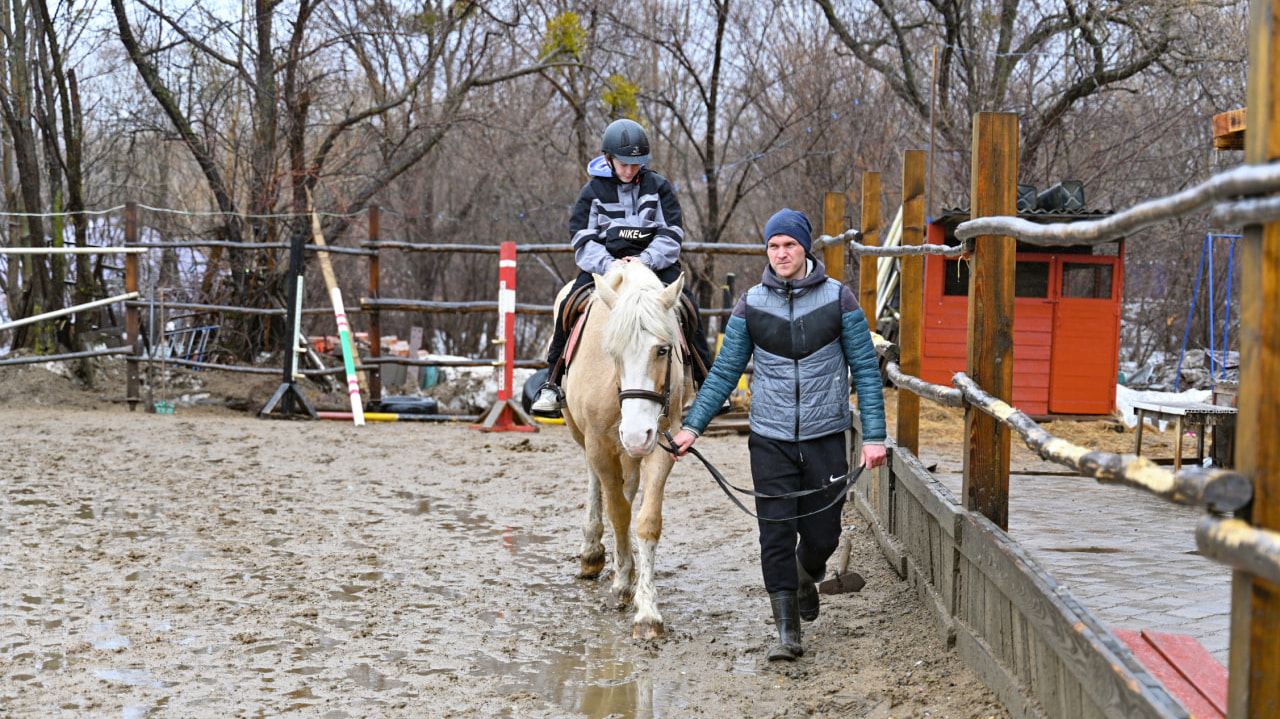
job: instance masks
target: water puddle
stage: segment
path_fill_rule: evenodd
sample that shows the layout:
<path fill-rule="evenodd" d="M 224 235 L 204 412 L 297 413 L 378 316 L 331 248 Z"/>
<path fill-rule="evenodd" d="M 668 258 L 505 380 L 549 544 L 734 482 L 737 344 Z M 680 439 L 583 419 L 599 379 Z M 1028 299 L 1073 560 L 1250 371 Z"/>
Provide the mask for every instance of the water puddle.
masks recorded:
<path fill-rule="evenodd" d="M 652 719 L 679 715 L 689 706 L 684 696 L 688 688 L 684 683 L 650 678 L 633 663 L 617 658 L 631 650 L 629 642 L 618 641 L 599 645 L 581 645 L 565 649 L 544 649 L 539 657 L 505 660 L 482 654 L 465 656 L 475 667 L 468 674 L 472 676 L 494 676 L 501 680 L 500 692 L 531 691 L 569 711 L 581 713 L 593 719 L 616 716 Z M 427 673 L 448 673 L 449 670 L 435 669 Z"/>

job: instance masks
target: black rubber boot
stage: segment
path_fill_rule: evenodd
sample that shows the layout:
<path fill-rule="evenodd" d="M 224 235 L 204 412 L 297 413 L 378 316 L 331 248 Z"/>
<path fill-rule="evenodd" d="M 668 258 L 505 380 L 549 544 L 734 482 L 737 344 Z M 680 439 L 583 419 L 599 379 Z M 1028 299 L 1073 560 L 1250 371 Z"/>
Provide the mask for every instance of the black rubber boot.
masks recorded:
<path fill-rule="evenodd" d="M 818 590 L 815 582 L 797 558 L 797 569 L 799 584 L 797 595 L 799 615 L 803 621 L 813 622 L 819 615 L 819 608 L 820 604 Z"/>
<path fill-rule="evenodd" d="M 804 654 L 801 642 L 801 629 L 797 596 L 795 591 L 778 591 L 769 594 L 774 619 L 778 631 L 779 643 L 768 652 L 769 661 L 792 661 Z"/>

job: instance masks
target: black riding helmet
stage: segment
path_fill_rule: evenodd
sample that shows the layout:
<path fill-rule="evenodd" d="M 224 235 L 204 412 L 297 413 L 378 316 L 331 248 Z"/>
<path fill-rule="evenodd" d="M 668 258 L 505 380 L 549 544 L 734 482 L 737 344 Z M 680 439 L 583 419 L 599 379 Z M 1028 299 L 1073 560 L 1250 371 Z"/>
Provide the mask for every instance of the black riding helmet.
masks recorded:
<path fill-rule="evenodd" d="M 631 119 L 620 119 L 609 124 L 604 132 L 602 142 L 602 152 L 627 164 L 648 164 L 652 159 L 647 134 L 641 125 Z"/>

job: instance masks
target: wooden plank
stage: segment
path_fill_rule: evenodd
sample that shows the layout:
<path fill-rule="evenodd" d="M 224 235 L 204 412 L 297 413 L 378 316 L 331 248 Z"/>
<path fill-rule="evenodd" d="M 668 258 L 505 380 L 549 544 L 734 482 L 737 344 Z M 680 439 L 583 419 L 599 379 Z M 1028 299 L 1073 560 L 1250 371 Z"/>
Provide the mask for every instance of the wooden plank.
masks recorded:
<path fill-rule="evenodd" d="M 968 300 L 969 351 L 966 365 L 969 376 L 988 393 L 1006 402 L 1012 402 L 1014 287 L 1015 242 L 1012 237 L 984 236 L 976 238 Z M 1018 124 L 1016 115 L 1005 113 L 980 113 L 974 117 L 974 149 L 972 155 L 972 218 L 1016 215 Z M 1008 482 L 1011 431 L 994 419 L 971 407 L 966 408 L 966 448 L 962 497 L 965 507 L 981 513 L 1003 529 L 1008 528 Z"/>
<path fill-rule="evenodd" d="M 956 650 L 961 658 L 996 695 L 1012 716 L 1035 718 L 1049 716 L 1066 717 L 1071 715 L 1046 715 L 1029 697 L 1027 692 L 1004 670 L 986 642 L 969 627 L 959 621 L 956 625 Z"/>
<path fill-rule="evenodd" d="M 1200 642 L 1190 636 L 1144 630 L 1141 635 L 1144 639 L 1199 695 L 1221 715 L 1226 713 L 1228 672 Z M 1195 706 L 1183 699 L 1183 703 L 1196 715 L 1200 715 Z M 1180 693 L 1174 692 L 1179 698 L 1183 698 Z"/>
<path fill-rule="evenodd" d="M 953 541 L 956 534 L 958 521 L 962 513 L 956 498 L 940 483 L 936 481 L 916 456 L 904 451 L 895 451 L 891 458 L 892 471 L 902 492 L 911 495 Z"/>
<path fill-rule="evenodd" d="M 1225 150 L 1244 150 L 1245 146 L 1247 122 L 1247 108 L 1241 108 L 1214 115 L 1212 119 L 1213 131 L 1214 149 Z"/>
<path fill-rule="evenodd" d="M 824 199 L 824 234 L 834 237 L 844 232 L 846 228 L 845 205 L 845 197 L 844 193 L 826 192 Z M 846 248 L 844 243 L 823 247 L 823 260 L 827 276 L 843 283 L 845 279 Z"/>
<path fill-rule="evenodd" d="M 1206 697 L 1179 671 L 1177 666 L 1163 654 L 1141 633 L 1131 630 L 1113 628 L 1112 632 L 1132 650 L 1134 655 L 1187 709 L 1195 719 L 1217 719 L 1224 716 L 1224 710 L 1218 707 Z M 1225 695 L 1225 670 L 1222 678 L 1224 683 L 1223 690 Z"/>
<path fill-rule="evenodd" d="M 868 172 L 863 174 L 862 194 L 861 225 L 863 237 L 862 244 L 868 246 L 879 246 L 881 225 L 880 176 L 879 172 Z M 876 329 L 875 308 L 877 291 L 876 274 L 878 259 L 865 257 L 860 259 L 859 282 L 859 303 L 872 330 Z"/>
<path fill-rule="evenodd" d="M 1062 666 L 1056 654 L 1037 633 L 1031 632 L 1032 639 L 1033 667 L 1032 694 L 1042 705 L 1049 716 L 1067 716 L 1062 694 Z"/>
<path fill-rule="evenodd" d="M 1245 132 L 1247 125 L 1247 108 L 1239 108 L 1230 111 L 1214 115 L 1212 119 L 1214 135 L 1215 138 L 1226 136 L 1238 132 Z"/>
<path fill-rule="evenodd" d="M 905 374 L 918 377 L 920 373 L 923 338 L 923 256 L 908 256 L 900 259 L 900 315 L 898 344 L 901 351 L 899 365 Z M 901 242 L 903 246 L 923 245 L 925 232 L 924 199 L 926 172 L 926 152 L 922 150 L 904 151 L 903 166 L 902 231 Z M 899 391 L 897 413 L 897 443 L 915 454 L 919 453 L 919 397 L 912 393 Z"/>
<path fill-rule="evenodd" d="M 880 519 L 878 510 L 869 504 L 865 497 L 859 493 L 855 493 L 855 506 L 860 512 L 875 536 L 882 553 L 891 567 L 900 578 L 907 578 L 908 572 L 905 555 L 896 537 L 889 533 Z"/>
<path fill-rule="evenodd" d="M 1255 482 L 1251 523 L 1261 528 L 1280 531 L 1280 396 L 1274 380 L 1280 373 L 1280 313 L 1273 311 L 1280 299 L 1280 221 L 1245 227 L 1241 247 L 1241 363 L 1236 444 L 1236 468 Z M 1235 717 L 1276 715 L 1280 706 L 1280 608 L 1280 587 L 1253 578 L 1251 602 L 1232 605 L 1233 637 L 1249 636 L 1246 648 L 1232 644 L 1230 666 L 1232 681 L 1230 715 Z M 1248 66 L 1246 158 L 1247 163 L 1261 166 L 1280 158 L 1280 0 L 1260 0 L 1250 3 L 1250 61 Z M 1248 633 L 1234 631 L 1236 622 L 1248 625 Z"/>

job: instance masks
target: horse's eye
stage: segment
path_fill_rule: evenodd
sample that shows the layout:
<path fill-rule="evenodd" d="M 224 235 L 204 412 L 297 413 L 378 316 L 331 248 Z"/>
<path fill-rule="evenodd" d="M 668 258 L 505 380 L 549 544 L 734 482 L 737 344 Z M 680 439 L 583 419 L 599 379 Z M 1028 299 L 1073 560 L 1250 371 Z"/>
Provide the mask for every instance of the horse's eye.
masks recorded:
<path fill-rule="evenodd" d="M 657 349 L 657 356 L 660 357 L 666 356 L 670 350 L 670 348 L 666 346 L 662 346 Z"/>

